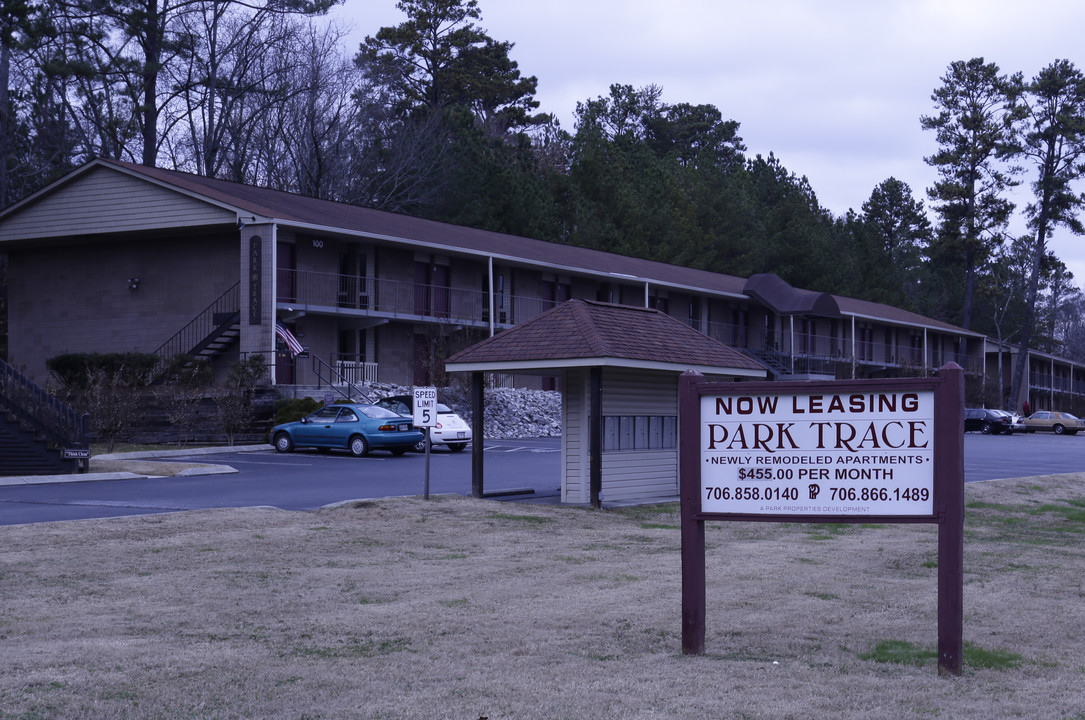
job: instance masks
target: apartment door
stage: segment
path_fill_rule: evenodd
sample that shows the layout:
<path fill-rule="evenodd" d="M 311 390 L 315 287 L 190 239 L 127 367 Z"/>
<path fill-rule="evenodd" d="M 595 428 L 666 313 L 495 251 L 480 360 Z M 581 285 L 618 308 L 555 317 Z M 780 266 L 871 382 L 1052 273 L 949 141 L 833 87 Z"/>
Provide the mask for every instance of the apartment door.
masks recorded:
<path fill-rule="evenodd" d="M 291 243 L 279 242 L 276 249 L 276 266 L 277 300 L 287 302 L 297 302 L 296 281 L 296 246 Z"/>
<path fill-rule="evenodd" d="M 415 262 L 414 284 L 415 314 L 445 318 L 450 316 L 450 270 L 447 265 L 428 262 Z"/>

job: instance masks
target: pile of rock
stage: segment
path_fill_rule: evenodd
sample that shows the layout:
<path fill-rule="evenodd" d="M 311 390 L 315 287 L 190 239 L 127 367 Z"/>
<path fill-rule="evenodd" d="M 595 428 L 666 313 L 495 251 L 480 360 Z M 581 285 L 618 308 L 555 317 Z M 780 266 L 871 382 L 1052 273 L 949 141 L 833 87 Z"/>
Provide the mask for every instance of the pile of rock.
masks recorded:
<path fill-rule="evenodd" d="M 561 393 L 553 391 L 502 388 L 486 389 L 484 415 L 484 432 L 488 439 L 505 439 L 561 436 Z M 456 387 L 439 389 L 439 400 L 449 406 L 471 424 L 472 420 L 470 391 Z M 390 395 L 410 395 L 413 388 L 387 384 L 369 384 L 368 389 L 373 400 Z"/>

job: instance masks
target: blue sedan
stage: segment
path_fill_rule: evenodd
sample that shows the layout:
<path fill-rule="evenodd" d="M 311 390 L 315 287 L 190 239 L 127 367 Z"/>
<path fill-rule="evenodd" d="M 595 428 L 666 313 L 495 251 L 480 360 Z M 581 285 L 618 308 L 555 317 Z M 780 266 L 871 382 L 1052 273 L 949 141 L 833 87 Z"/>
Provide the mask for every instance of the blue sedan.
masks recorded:
<path fill-rule="evenodd" d="M 424 433 L 414 427 L 412 419 L 374 405 L 356 404 L 326 406 L 299 421 L 275 426 L 271 431 L 272 443 L 279 452 L 291 452 L 297 447 L 310 447 L 322 449 L 346 449 L 355 457 L 365 457 L 372 449 L 389 450 L 395 455 L 402 455 L 425 438 Z"/>

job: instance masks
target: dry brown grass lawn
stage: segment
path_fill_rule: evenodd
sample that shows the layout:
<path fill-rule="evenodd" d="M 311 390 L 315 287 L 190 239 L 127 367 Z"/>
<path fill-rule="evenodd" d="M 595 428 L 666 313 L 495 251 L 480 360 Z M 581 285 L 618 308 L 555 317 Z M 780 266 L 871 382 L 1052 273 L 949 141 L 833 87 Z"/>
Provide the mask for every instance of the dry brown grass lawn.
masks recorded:
<path fill-rule="evenodd" d="M 966 666 L 962 678 L 939 677 L 931 658 L 936 642 L 936 530 L 931 525 L 852 526 L 709 523 L 707 655 L 681 655 L 679 534 L 676 505 L 608 512 L 453 498 L 387 500 L 307 514 L 264 509 L 225 510 L 1 528 L 0 719 L 388 719 L 809 718 L 1085 718 L 1084 590 L 1085 476 L 1055 476 L 971 485 L 967 488 L 965 620 Z"/>

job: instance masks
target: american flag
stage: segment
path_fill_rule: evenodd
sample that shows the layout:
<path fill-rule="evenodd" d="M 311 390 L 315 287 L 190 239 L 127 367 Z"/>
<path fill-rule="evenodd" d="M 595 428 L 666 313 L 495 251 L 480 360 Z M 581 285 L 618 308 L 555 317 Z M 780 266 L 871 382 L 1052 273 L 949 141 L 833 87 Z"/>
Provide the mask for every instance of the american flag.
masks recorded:
<path fill-rule="evenodd" d="M 304 348 L 293 334 L 280 323 L 276 323 L 276 333 L 286 344 L 293 358 L 304 351 Z"/>

